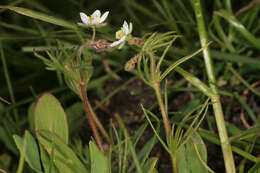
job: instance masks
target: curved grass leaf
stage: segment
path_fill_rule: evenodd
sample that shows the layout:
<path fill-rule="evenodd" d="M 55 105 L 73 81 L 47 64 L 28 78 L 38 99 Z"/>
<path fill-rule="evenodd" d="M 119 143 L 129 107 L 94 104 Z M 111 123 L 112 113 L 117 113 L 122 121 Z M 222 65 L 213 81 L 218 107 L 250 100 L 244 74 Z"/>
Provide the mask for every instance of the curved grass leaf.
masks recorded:
<path fill-rule="evenodd" d="M 28 9 L 19 7 L 9 6 L 0 6 L 0 8 L 4 9 L 8 9 L 15 12 L 32 18 L 40 20 L 57 25 L 62 26 L 67 28 L 76 29 L 77 29 L 77 26 L 74 24 L 66 21 L 62 19 L 59 19 L 49 15 L 38 12 Z"/>
<path fill-rule="evenodd" d="M 167 75 L 168 74 L 175 68 L 182 63 L 188 60 L 202 51 L 206 48 L 212 43 L 210 42 L 208 43 L 203 47 L 192 54 L 184 57 L 178 60 L 177 61 L 170 65 L 171 66 L 167 68 L 160 77 L 160 81 L 164 79 Z"/>
<path fill-rule="evenodd" d="M 259 50 L 260 50 L 260 41 L 256 39 L 256 37 L 247 30 L 244 25 L 239 22 L 235 17 L 236 16 L 234 16 L 227 11 L 225 10 L 218 10 L 220 11 L 216 11 L 215 14 L 222 17 L 228 21 L 231 25 L 243 35 L 245 39 L 246 39 L 252 44 Z"/>
<path fill-rule="evenodd" d="M 180 67 L 175 67 L 175 71 L 182 75 L 183 77 L 193 85 L 196 87 L 202 92 L 206 95 L 210 97 L 215 94 L 213 92 L 205 83 L 204 84 L 201 80 L 194 76 L 190 73 L 186 71 Z"/>

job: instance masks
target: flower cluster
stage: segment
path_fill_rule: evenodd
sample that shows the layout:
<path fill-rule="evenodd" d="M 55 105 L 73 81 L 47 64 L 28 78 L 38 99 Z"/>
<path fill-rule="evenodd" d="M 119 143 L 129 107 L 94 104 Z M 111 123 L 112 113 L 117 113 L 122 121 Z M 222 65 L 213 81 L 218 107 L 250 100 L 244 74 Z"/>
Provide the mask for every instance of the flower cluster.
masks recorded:
<path fill-rule="evenodd" d="M 78 23 L 79 26 L 88 27 L 96 27 L 103 26 L 106 24 L 104 23 L 103 23 L 106 19 L 108 17 L 109 11 L 106 11 L 102 16 L 100 10 L 96 10 L 94 13 L 89 16 L 82 12 L 80 13 L 80 17 L 82 21 L 82 23 Z M 120 49 L 124 46 L 125 42 L 131 40 L 132 25 L 131 21 L 128 26 L 128 24 L 125 20 L 120 30 L 117 31 L 115 35 L 116 41 L 110 44 L 110 47 L 114 47 L 118 46 L 119 50 Z"/>

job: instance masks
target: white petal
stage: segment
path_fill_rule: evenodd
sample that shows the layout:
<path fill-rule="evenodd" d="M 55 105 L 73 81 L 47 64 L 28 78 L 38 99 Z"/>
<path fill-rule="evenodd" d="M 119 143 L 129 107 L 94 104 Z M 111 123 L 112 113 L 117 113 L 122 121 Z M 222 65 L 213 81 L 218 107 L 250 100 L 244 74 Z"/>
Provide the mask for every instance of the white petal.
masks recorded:
<path fill-rule="evenodd" d="M 109 11 L 106 11 L 101 17 L 99 22 L 101 23 L 105 21 L 109 13 Z"/>
<path fill-rule="evenodd" d="M 97 10 L 91 15 L 93 19 L 91 22 L 91 24 L 99 24 L 100 23 L 99 20 L 100 22 L 100 17 L 101 13 L 100 10 Z"/>
<path fill-rule="evenodd" d="M 116 41 L 111 44 L 109 45 L 112 47 L 114 47 L 120 44 L 122 42 L 118 41 Z"/>
<path fill-rule="evenodd" d="M 123 28 L 123 33 L 124 31 L 125 35 L 128 35 L 129 34 L 129 30 L 128 25 L 126 21 L 124 21 Z"/>
<path fill-rule="evenodd" d="M 132 33 L 133 27 L 132 23 L 130 21 L 129 28 L 129 33 Z"/>
<path fill-rule="evenodd" d="M 126 36 L 123 37 L 119 40 L 114 42 L 111 44 L 109 45 L 112 47 L 114 47 L 118 45 L 126 39 Z"/>
<path fill-rule="evenodd" d="M 92 15 L 92 16 L 95 20 L 95 18 L 100 18 L 101 14 L 100 10 L 96 10 Z"/>
<path fill-rule="evenodd" d="M 88 16 L 84 13 L 80 12 L 80 17 L 83 23 L 86 24 L 90 24 L 90 20 Z"/>
<path fill-rule="evenodd" d="M 126 21 L 124 21 L 123 26 L 123 28 L 128 29 L 128 25 Z"/>

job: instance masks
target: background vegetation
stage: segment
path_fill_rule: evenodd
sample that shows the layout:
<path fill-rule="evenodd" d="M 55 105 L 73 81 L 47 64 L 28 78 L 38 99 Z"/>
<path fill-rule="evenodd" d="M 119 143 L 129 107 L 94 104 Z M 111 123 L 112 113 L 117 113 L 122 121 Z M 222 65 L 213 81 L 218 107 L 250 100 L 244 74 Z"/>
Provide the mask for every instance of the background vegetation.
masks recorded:
<path fill-rule="evenodd" d="M 59 100 L 67 115 L 70 137 L 68 144 L 84 164 L 89 165 L 89 148 L 95 150 L 95 145 L 89 143 L 93 135 L 84 112 L 84 107 L 77 95 L 68 88 L 61 72 L 46 70 L 46 65 L 34 55 L 33 49 L 46 50 L 59 42 L 65 45 L 81 45 L 80 34 L 85 41 L 93 36 L 90 29 L 79 28 L 79 36 L 74 30 L 55 25 L 18 14 L 5 8 L 0 8 L 0 54 L 1 58 L 0 79 L 0 147 L 0 169 L 8 172 L 16 172 L 21 162 L 22 145 L 17 148 L 19 139 L 14 140 L 14 135 L 23 136 L 28 129 L 34 137 L 34 106 L 40 96 L 47 92 L 52 93 Z M 207 36 L 209 41 L 213 41 L 209 47 L 215 70 L 216 82 L 221 98 L 227 130 L 232 146 L 237 172 L 256 172 L 260 170 L 258 157 L 260 146 L 259 136 L 260 94 L 260 60 L 259 56 L 260 44 L 259 35 L 260 31 L 260 0 L 239 0 L 235 1 L 227 0 L 216 0 L 214 1 L 201 1 Z M 105 139 L 102 140 L 108 152 L 117 153 L 109 155 L 114 161 L 110 161 L 110 169 L 115 172 L 147 171 L 146 164 L 155 166 L 158 172 L 167 172 L 172 169 L 172 163 L 169 155 L 158 139 L 158 135 L 166 142 L 160 110 L 154 91 L 140 79 L 136 69 L 127 73 L 124 69 L 127 62 L 138 53 L 138 48 L 129 46 L 125 46 L 122 50 L 115 50 L 104 54 L 93 54 L 93 60 L 94 72 L 87 89 L 89 101 L 107 131 L 114 140 L 114 146 L 110 148 Z M 2 0 L 0 5 L 19 6 L 63 19 L 74 24 L 80 22 L 79 12 L 90 14 L 95 10 L 110 11 L 106 27 L 97 30 L 97 39 L 105 39 L 111 42 L 115 40 L 114 34 L 121 26 L 124 20 L 133 23 L 133 35 L 141 37 L 153 32 L 164 33 L 171 31 L 176 31 L 176 35 L 180 35 L 169 49 L 162 70 L 182 57 L 192 54 L 201 48 L 200 33 L 192 5 L 192 1 L 172 0 L 151 0 L 147 1 L 127 0 L 118 1 L 114 0 L 105 1 L 99 0 L 94 1 L 74 0 L 39 1 L 35 0 Z M 210 102 L 204 94 L 181 76 L 178 71 L 173 70 L 167 77 L 167 81 L 161 85 L 165 94 L 164 100 L 170 121 L 177 123 L 175 133 L 181 128 L 179 133 L 189 132 L 189 125 L 199 116 L 195 123 L 201 126 L 196 132 L 201 136 L 207 149 L 206 153 L 207 171 L 224 172 L 225 168 L 216 123 Z M 203 58 L 203 54 L 198 54 L 179 66 L 198 78 L 203 82 L 208 84 L 206 69 Z M 23 172 L 34 172 L 30 164 L 24 163 Z M 164 49 L 160 48 L 156 52 L 162 54 Z M 158 129 L 152 130 L 151 124 Z M 153 123 L 149 123 L 148 115 Z M 137 162 L 141 165 L 140 171 Z M 144 106 L 143 110 L 140 105 Z"/>

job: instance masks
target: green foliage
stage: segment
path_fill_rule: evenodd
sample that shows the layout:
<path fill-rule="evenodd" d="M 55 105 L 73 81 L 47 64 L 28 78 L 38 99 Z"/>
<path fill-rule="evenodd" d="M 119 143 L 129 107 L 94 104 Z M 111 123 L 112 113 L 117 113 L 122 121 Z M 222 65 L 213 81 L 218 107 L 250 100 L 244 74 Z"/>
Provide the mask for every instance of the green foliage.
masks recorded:
<path fill-rule="evenodd" d="M 37 136 L 37 140 L 38 138 L 39 142 L 47 152 L 49 154 L 51 161 L 59 171 L 59 172 L 63 172 L 70 173 L 78 171 L 83 172 L 88 172 L 84 165 L 81 162 L 71 148 L 69 148 L 67 144 L 66 144 L 59 138 L 55 136 L 50 132 L 40 131 L 38 135 Z"/>
<path fill-rule="evenodd" d="M 66 144 L 68 144 L 68 140 L 69 138 L 68 133 L 68 129 L 67 118 L 65 113 L 62 107 L 59 102 L 53 95 L 47 93 L 40 97 L 35 107 L 35 129 L 37 137 L 40 138 L 42 132 L 43 133 L 52 133 L 54 137 L 55 136 L 56 136 Z"/>
<path fill-rule="evenodd" d="M 207 158 L 216 159 L 216 163 L 222 162 L 215 154 L 214 147 L 207 148 L 203 141 L 210 145 L 223 145 L 223 141 L 230 141 L 232 151 L 236 153 L 236 171 L 240 173 L 247 172 L 253 173 L 259 171 L 259 160 L 257 156 L 260 150 L 259 133 L 259 78 L 260 60 L 258 56 L 260 47 L 259 38 L 259 17 L 260 11 L 259 0 L 238 2 L 228 0 L 222 1 L 218 0 L 210 2 L 199 0 L 181 1 L 153 0 L 149 3 L 135 0 L 127 0 L 120 2 L 115 0 L 90 2 L 71 0 L 67 1 L 3 0 L 0 5 L 0 55 L 1 59 L 0 70 L 0 146 L 0 172 L 16 173 L 27 172 L 65 173 L 80 172 L 128 173 L 133 172 L 145 173 L 172 172 L 172 170 L 164 170 L 165 164 L 172 166 L 174 172 L 219 172 L 219 166 L 212 162 L 208 165 Z M 102 15 L 105 10 L 110 10 L 106 26 L 93 28 L 79 27 L 80 18 L 79 11 L 90 15 L 96 9 L 101 9 Z M 110 47 L 116 31 L 124 20 L 133 23 L 133 31 L 120 50 Z M 101 143 L 105 149 L 103 154 L 95 134 L 89 128 L 84 113 L 91 114 L 101 138 Z M 215 110 L 216 120 L 212 115 L 211 106 Z M 141 116 L 137 115 L 138 107 L 142 108 Z M 140 77 L 149 87 L 145 86 L 138 80 Z M 117 120 L 111 119 L 112 123 L 107 123 L 114 114 Z M 222 137 L 226 126 L 227 136 Z M 127 117 L 129 111 L 134 120 Z M 87 90 L 86 99 L 82 96 Z M 130 102 L 124 106 L 124 101 Z M 232 172 L 232 168 L 225 171 Z M 88 112 L 86 106 L 90 107 Z"/>
<path fill-rule="evenodd" d="M 208 172 L 207 167 L 205 167 L 205 166 L 207 162 L 207 153 L 206 146 L 200 136 L 196 133 L 194 133 L 187 142 L 187 143 L 181 146 L 176 154 L 177 159 L 176 161 L 178 165 L 178 172 L 181 173 L 193 173 L 197 172 L 206 173 Z"/>
<path fill-rule="evenodd" d="M 14 135 L 14 139 L 17 146 L 21 154 L 23 151 L 23 146 L 25 146 L 25 159 L 31 168 L 37 172 L 39 173 L 43 172 L 41 170 L 40 156 L 37 144 L 35 140 L 31 134 L 29 133 L 31 132 L 26 131 L 25 134 L 24 139 L 16 135 Z"/>
<path fill-rule="evenodd" d="M 90 140 L 89 146 L 91 162 L 91 173 L 101 172 L 104 173 L 109 173 L 110 171 L 109 167 L 110 167 L 107 156 L 106 156 L 100 151 L 96 145 L 96 144 L 91 141 Z"/>
<path fill-rule="evenodd" d="M 64 20 L 53 17 L 50 16 L 42 13 L 37 12 L 27 9 L 18 7 L 8 6 L 0 6 L 0 8 L 7 9 L 11 10 L 17 13 L 30 17 L 41 20 L 47 22 L 57 25 L 69 28 L 76 29 L 77 27 L 76 25 L 68 22 Z"/>

